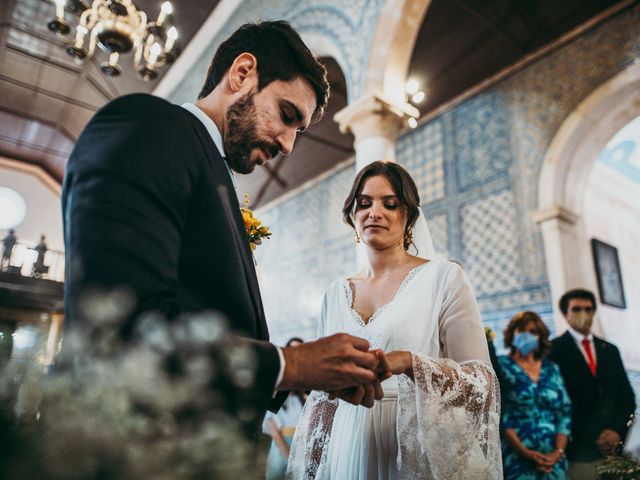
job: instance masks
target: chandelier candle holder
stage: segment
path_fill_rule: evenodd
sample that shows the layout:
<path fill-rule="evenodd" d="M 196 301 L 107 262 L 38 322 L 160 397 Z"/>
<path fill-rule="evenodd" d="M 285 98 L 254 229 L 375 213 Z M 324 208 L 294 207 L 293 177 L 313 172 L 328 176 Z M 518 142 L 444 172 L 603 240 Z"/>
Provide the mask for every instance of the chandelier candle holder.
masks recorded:
<path fill-rule="evenodd" d="M 94 0 L 90 6 L 82 0 L 54 0 L 56 17 L 47 24 L 49 30 L 63 38 L 66 44 L 65 50 L 79 65 L 83 64 L 94 55 L 97 47 L 109 55 L 108 61 L 101 63 L 100 67 L 105 76 L 116 77 L 122 73 L 122 68 L 118 63 L 121 55 L 133 52 L 133 64 L 140 79 L 147 81 L 155 79 L 158 75 L 158 69 L 174 61 L 177 56 L 176 40 L 178 39 L 178 30 L 173 26 L 166 28 L 166 20 L 173 12 L 172 4 L 168 1 L 163 3 L 155 22 L 148 22 L 146 13 L 137 9 L 131 0 Z M 66 12 L 73 14 L 77 22 L 74 36 L 70 36 L 71 28 L 65 17 Z"/>

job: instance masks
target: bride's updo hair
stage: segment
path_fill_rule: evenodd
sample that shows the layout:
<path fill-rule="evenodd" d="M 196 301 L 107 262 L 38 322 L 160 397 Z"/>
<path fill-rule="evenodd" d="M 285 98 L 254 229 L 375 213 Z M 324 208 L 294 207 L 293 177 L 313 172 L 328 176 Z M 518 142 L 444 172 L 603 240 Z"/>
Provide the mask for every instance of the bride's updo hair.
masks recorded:
<path fill-rule="evenodd" d="M 411 236 L 410 232 L 414 225 L 419 215 L 420 201 L 417 187 L 410 175 L 404 168 L 395 162 L 381 161 L 376 161 L 366 166 L 357 174 L 352 186 L 351 190 L 345 201 L 342 212 L 344 222 L 350 226 L 355 230 L 354 217 L 355 205 L 357 196 L 361 193 L 365 183 L 368 178 L 378 176 L 384 176 L 389 182 L 400 204 L 403 211 L 407 217 L 407 222 L 405 227 L 404 246 L 406 251 L 411 243 Z"/>

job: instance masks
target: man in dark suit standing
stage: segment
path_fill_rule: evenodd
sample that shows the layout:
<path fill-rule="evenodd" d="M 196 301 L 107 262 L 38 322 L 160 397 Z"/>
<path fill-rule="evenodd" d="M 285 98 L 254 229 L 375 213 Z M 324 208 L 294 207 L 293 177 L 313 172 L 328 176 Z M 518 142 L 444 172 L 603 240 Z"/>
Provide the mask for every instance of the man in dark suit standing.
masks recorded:
<path fill-rule="evenodd" d="M 233 173 L 247 174 L 280 153 L 289 155 L 297 135 L 322 114 L 330 92 L 325 71 L 288 23 L 279 21 L 244 25 L 221 44 L 212 61 L 203 88 L 196 103 L 178 106 L 149 95 L 137 94 L 118 98 L 101 109 L 83 130 L 68 161 L 62 196 L 67 269 L 65 285 L 65 329 L 81 328 L 92 321 L 90 292 L 127 291 L 135 298 L 134 306 L 115 327 L 125 345 L 132 342 L 142 314 L 159 311 L 168 321 L 179 322 L 189 313 L 212 311 L 223 313 L 238 341 L 252 350 L 256 368 L 253 382 L 223 383 L 229 407 L 238 410 L 241 402 L 247 402 L 257 409 L 278 409 L 289 389 L 348 390 L 342 395 L 352 403 L 370 405 L 382 395 L 378 380 L 386 375 L 382 353 L 369 351 L 369 342 L 343 333 L 294 347 L 277 348 L 270 343 L 253 261 L 234 186 Z"/>
<path fill-rule="evenodd" d="M 567 448 L 567 454 L 570 464 L 569 477 L 584 480 L 599 478 L 594 466 L 605 456 L 614 453 L 620 442 L 624 440 L 628 429 L 627 424 L 635 409 L 634 394 L 627 377 L 618 349 L 612 344 L 592 335 L 591 329 L 596 308 L 595 297 L 591 291 L 577 289 L 565 293 L 560 300 L 560 309 L 569 325 L 567 332 L 552 341 L 552 348 L 549 358 L 559 365 L 572 403 L 572 437 Z"/>

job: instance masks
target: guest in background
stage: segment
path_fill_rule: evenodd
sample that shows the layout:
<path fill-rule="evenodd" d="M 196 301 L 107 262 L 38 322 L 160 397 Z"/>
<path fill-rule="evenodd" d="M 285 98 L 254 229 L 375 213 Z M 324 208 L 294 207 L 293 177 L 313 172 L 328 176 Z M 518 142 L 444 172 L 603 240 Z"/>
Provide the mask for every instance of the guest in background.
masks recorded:
<path fill-rule="evenodd" d="M 263 424 L 263 432 L 271 436 L 272 438 L 271 446 L 268 454 L 265 480 L 271 480 L 284 479 L 286 471 L 290 448 L 296 425 L 306 399 L 306 392 L 296 391 L 290 391 L 288 396 L 278 413 L 267 412 Z M 302 339 L 294 337 L 287 342 L 286 347 L 294 347 L 303 343 Z"/>
<path fill-rule="evenodd" d="M 504 345 L 512 350 L 509 355 L 499 357 L 503 380 L 502 385 L 502 414 L 504 479 L 566 479 L 568 466 L 565 454 L 571 423 L 571 404 L 558 366 L 545 357 L 550 350 L 549 331 L 539 316 L 533 312 L 520 312 L 513 317 L 504 332 Z"/>
<path fill-rule="evenodd" d="M 500 387 L 502 384 L 502 371 L 495 348 L 494 341 L 496 334 L 492 329 L 488 327 L 484 327 L 489 353 L 490 360 L 493 368 L 496 374 Z"/>
<path fill-rule="evenodd" d="M 12 256 L 13 249 L 17 241 L 17 238 L 13 229 L 10 229 L 7 235 L 2 239 L 3 247 L 2 258 L 0 264 L 1 269 L 8 269 L 10 265 L 11 256 Z"/>
<path fill-rule="evenodd" d="M 569 326 L 568 330 L 561 336 L 553 340 L 550 358 L 559 365 L 573 406 L 572 427 L 572 438 L 566 452 L 571 466 L 569 471 L 571 478 L 586 480 L 599 478 L 595 468 L 604 456 L 614 453 L 627 434 L 627 423 L 635 409 L 635 397 L 624 368 L 619 351 L 615 346 L 593 335 L 591 329 L 596 309 L 595 295 L 591 291 L 576 289 L 566 293 L 560 298 L 559 307 Z"/>
<path fill-rule="evenodd" d="M 33 266 L 33 273 L 35 276 L 39 276 L 45 273 L 47 273 L 48 269 L 44 264 L 45 255 L 48 249 L 45 239 L 46 239 L 45 235 L 41 235 L 40 242 L 33 248 L 37 253 L 37 258 Z"/>

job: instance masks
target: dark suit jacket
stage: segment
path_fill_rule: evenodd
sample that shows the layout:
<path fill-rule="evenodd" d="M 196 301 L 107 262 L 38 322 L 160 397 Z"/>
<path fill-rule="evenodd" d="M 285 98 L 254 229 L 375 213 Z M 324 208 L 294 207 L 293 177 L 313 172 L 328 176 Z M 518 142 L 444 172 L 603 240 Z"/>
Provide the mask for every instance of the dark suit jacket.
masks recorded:
<path fill-rule="evenodd" d="M 626 425 L 635 408 L 634 394 L 624 369 L 618 349 L 614 345 L 594 336 L 594 344 L 596 353 L 597 375 L 593 376 L 582 353 L 569 332 L 565 332 L 563 335 L 553 340 L 549 358 L 559 365 L 572 403 L 572 435 L 567 450 L 569 460 L 592 461 L 601 458 L 595 442 L 603 429 L 614 429 L 624 439 L 628 429 Z"/>
<path fill-rule="evenodd" d="M 276 348 L 268 342 L 268 333 L 253 261 L 233 184 L 224 161 L 203 124 L 187 110 L 150 95 L 137 94 L 117 98 L 100 110 L 83 130 L 68 161 L 62 195 L 67 270 L 65 284 L 65 329 L 86 320 L 79 317 L 78 300 L 88 287 L 110 288 L 124 284 L 134 290 L 137 300 L 136 310 L 121 325 L 122 338 L 128 339 L 140 312 L 158 311 L 175 320 L 181 313 L 212 310 L 222 313 L 236 332 L 247 339 L 257 358 L 256 385 L 244 392 L 256 406 L 277 408 L 286 395 L 274 403 L 271 396 L 280 365 Z M 233 405 L 236 392 L 227 392 Z"/>

